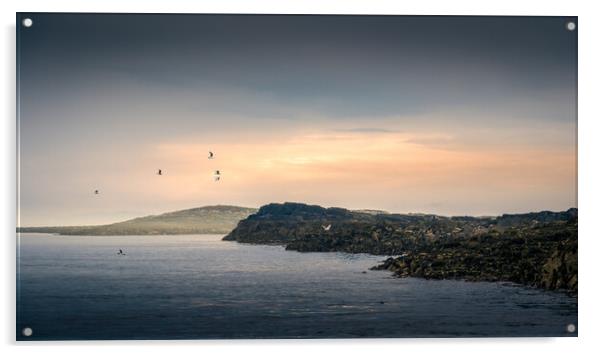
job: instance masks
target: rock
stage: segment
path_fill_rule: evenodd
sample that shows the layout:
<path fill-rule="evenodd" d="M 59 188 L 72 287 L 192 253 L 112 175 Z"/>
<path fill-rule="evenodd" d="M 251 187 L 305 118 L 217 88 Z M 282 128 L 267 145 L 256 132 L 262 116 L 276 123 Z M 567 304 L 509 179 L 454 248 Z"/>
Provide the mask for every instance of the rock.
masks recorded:
<path fill-rule="evenodd" d="M 405 255 L 388 258 L 371 270 L 388 270 L 400 277 L 412 276 L 433 279 L 463 279 L 473 281 L 506 281 L 553 290 L 562 289 L 577 293 L 577 209 L 570 209 L 564 212 L 545 211 L 536 213 L 518 214 L 487 218 L 463 217 L 444 217 L 432 215 L 368 213 L 296 203 L 274 204 L 261 207 L 258 212 L 239 222 L 237 227 L 223 239 L 247 243 L 282 244 L 289 250 L 304 252 L 332 252 L 365 253 L 381 255 Z M 332 224 L 332 229 L 326 233 L 321 227 L 326 224 Z"/>

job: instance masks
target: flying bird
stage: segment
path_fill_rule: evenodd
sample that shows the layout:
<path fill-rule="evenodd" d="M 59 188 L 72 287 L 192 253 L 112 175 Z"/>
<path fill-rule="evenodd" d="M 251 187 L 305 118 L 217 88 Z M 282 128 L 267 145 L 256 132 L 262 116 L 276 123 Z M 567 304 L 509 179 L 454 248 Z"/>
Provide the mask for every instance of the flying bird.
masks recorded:
<path fill-rule="evenodd" d="M 325 230 L 323 231 L 328 231 L 330 230 L 332 225 L 330 224 L 326 226 L 322 225 L 322 228 Z"/>
<path fill-rule="evenodd" d="M 221 175 L 219 170 L 216 170 L 214 173 L 214 181 L 216 181 L 216 182 L 220 180 Z"/>
<path fill-rule="evenodd" d="M 209 151 L 208 159 L 213 159 L 214 157 L 214 155 L 212 151 Z"/>
<path fill-rule="evenodd" d="M 119 252 L 117 252 L 117 255 L 125 255 L 125 253 L 121 250 L 123 249 L 119 249 Z"/>
<path fill-rule="evenodd" d="M 99 194 L 99 192 L 100 191 L 96 190 L 95 189 L 94 194 L 98 195 L 96 194 Z"/>
<path fill-rule="evenodd" d="M 157 175 L 162 175 L 162 170 L 160 169 L 158 169 Z"/>

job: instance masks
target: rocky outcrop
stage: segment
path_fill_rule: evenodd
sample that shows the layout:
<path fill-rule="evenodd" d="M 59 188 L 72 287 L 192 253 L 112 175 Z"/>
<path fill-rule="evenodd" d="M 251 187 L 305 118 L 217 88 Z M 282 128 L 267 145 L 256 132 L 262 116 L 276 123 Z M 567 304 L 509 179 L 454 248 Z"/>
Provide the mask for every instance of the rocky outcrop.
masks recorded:
<path fill-rule="evenodd" d="M 431 279 L 462 279 L 476 281 L 509 281 L 549 289 L 564 289 L 577 293 L 577 209 L 570 209 L 564 212 L 543 212 L 484 218 L 466 216 L 449 218 L 435 215 L 371 213 L 296 203 L 270 204 L 260 208 L 258 212 L 239 222 L 238 226 L 223 239 L 247 243 L 276 244 L 285 245 L 287 250 L 306 252 L 329 252 L 334 251 L 383 255 L 398 255 L 373 268 L 390 270 L 397 276 L 403 277 L 410 276 Z"/>
<path fill-rule="evenodd" d="M 223 239 L 247 243 L 265 243 L 286 244 L 288 249 L 302 251 L 340 251 L 356 253 L 394 254 L 421 243 L 427 242 L 436 236 L 448 237 L 468 234 L 487 225 L 486 219 L 477 219 L 467 222 L 434 215 L 367 213 L 363 211 L 352 211 L 340 208 L 325 208 L 318 206 L 291 202 L 280 204 L 269 204 L 260 208 L 258 212 L 239 222 L 236 228 Z M 329 225 L 328 230 L 323 229 Z"/>
<path fill-rule="evenodd" d="M 512 229 L 502 233 L 495 233 L 458 239 L 453 241 L 437 241 L 430 245 L 408 252 L 401 256 L 388 259 L 372 269 L 376 270 L 388 270 L 400 277 L 421 277 L 429 279 L 462 279 L 472 281 L 506 281 L 553 290 L 562 289 L 577 293 L 577 224 L 572 222 L 555 222 L 550 224 L 527 229 Z"/>
<path fill-rule="evenodd" d="M 340 222 L 353 218 L 353 213 L 345 209 L 337 208 L 327 208 L 297 203 L 285 203 L 283 204 L 269 204 L 261 207 L 258 212 L 239 222 L 236 228 L 229 233 L 224 239 L 246 243 L 277 244 L 286 244 L 298 238 L 308 235 L 312 235 L 319 234 L 323 224 L 336 222 Z"/>
<path fill-rule="evenodd" d="M 568 289 L 577 293 L 577 273 L 577 241 L 576 237 L 563 241 L 546 261 L 542 268 L 542 274 L 538 286 L 548 289 Z"/>

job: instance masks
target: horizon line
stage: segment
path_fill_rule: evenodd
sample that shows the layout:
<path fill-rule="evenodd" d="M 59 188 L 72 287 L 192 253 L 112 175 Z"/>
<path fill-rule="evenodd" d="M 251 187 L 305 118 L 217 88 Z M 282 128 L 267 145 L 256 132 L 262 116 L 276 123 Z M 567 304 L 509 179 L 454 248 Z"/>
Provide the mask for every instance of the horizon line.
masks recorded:
<path fill-rule="evenodd" d="M 162 215 L 196 209 L 218 207 L 230 207 L 250 209 L 254 209 L 259 210 L 261 207 L 272 204 L 283 204 L 287 203 L 294 204 L 302 204 L 321 207 L 326 209 L 333 208 L 343 209 L 356 212 L 369 211 L 376 211 L 394 215 L 426 215 L 439 216 L 448 218 L 461 217 L 488 218 L 494 218 L 506 215 L 519 215 L 532 213 L 549 212 L 564 212 L 573 209 L 578 209 L 578 206 L 573 206 L 560 210 L 553 210 L 545 209 L 523 212 L 513 212 L 503 213 L 495 215 L 489 214 L 472 215 L 464 214 L 449 215 L 418 211 L 414 212 L 392 212 L 387 210 L 370 208 L 354 209 L 337 206 L 323 206 L 318 204 L 314 204 L 292 201 L 288 201 L 284 202 L 273 202 L 254 207 L 226 204 L 220 204 L 206 205 L 168 211 L 155 214 L 149 214 L 103 224 L 93 224 L 61 225 L 20 226 L 18 224 L 15 228 L 35 228 L 68 227 L 94 227 L 105 226 L 133 220 L 146 217 L 160 216 Z"/>

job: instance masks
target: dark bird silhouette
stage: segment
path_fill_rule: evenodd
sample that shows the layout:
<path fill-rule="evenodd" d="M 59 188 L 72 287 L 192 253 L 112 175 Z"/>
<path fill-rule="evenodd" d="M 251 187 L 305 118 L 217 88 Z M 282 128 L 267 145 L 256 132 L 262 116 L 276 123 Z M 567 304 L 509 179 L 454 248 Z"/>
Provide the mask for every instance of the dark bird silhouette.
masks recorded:
<path fill-rule="evenodd" d="M 99 194 L 99 192 L 100 191 L 96 190 L 95 189 L 94 194 Z"/>
<path fill-rule="evenodd" d="M 214 181 L 216 181 L 216 182 L 220 180 L 221 175 L 219 170 L 216 170 L 214 173 Z"/>
<path fill-rule="evenodd" d="M 119 253 L 118 251 L 117 255 L 125 255 L 125 254 L 122 249 L 119 249 Z"/>
<path fill-rule="evenodd" d="M 158 169 L 157 175 L 162 175 L 162 170 L 160 169 Z"/>
<path fill-rule="evenodd" d="M 208 159 L 213 159 L 214 157 L 214 155 L 212 151 L 209 151 L 209 154 Z"/>

